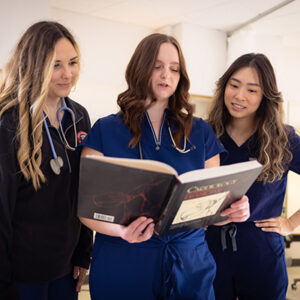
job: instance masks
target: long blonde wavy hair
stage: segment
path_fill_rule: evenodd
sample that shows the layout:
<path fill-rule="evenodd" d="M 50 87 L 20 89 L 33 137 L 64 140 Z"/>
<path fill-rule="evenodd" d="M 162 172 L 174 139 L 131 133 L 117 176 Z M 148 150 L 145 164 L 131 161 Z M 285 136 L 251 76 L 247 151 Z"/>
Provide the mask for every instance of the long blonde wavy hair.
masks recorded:
<path fill-rule="evenodd" d="M 10 59 L 4 68 L 0 80 L 0 119 L 7 109 L 17 106 L 19 123 L 16 135 L 18 148 L 17 151 L 17 159 L 21 171 L 27 181 L 31 180 L 36 191 L 46 179 L 41 169 L 42 155 L 41 149 L 43 141 L 42 135 L 43 121 L 43 111 L 55 63 L 55 44 L 62 38 L 67 38 L 74 47 L 79 57 L 79 50 L 74 38 L 70 32 L 62 25 L 56 22 L 42 21 L 31 25 L 22 36 L 17 44 L 13 53 Z"/>
<path fill-rule="evenodd" d="M 252 139 L 250 139 L 250 143 L 255 143 L 257 149 L 257 153 L 252 153 L 264 167 L 263 171 L 258 178 L 258 181 L 271 182 L 281 179 L 285 171 L 285 166 L 292 160 L 292 155 L 288 147 L 288 137 L 290 129 L 283 123 L 283 111 L 282 104 L 283 100 L 281 94 L 278 90 L 274 70 L 269 60 L 265 55 L 258 53 L 250 53 L 241 56 L 235 60 L 219 80 L 218 79 L 214 98 L 214 102 L 207 121 L 211 125 L 219 139 L 225 132 L 226 126 L 230 122 L 231 117 L 224 103 L 224 95 L 226 86 L 232 75 L 240 69 L 246 67 L 250 67 L 256 70 L 263 93 L 263 97 L 260 105 L 256 113 L 256 131 Z"/>

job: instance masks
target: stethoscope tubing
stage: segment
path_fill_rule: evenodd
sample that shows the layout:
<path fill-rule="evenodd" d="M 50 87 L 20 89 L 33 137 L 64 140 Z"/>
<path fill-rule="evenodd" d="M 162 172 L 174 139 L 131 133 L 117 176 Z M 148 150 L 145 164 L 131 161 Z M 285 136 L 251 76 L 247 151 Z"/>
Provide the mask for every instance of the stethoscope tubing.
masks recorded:
<path fill-rule="evenodd" d="M 73 151 L 75 151 L 75 150 L 77 146 L 77 132 L 75 120 L 75 115 L 73 111 L 69 108 L 66 105 L 65 99 L 61 98 L 62 103 L 62 107 L 57 110 L 57 118 L 59 122 L 60 131 L 58 131 L 60 138 L 61 141 L 66 149 Z M 50 165 L 55 174 L 59 175 L 60 173 L 60 169 L 63 165 L 63 161 L 61 157 L 58 157 L 56 152 L 52 138 L 49 129 L 46 118 L 47 117 L 44 111 L 43 113 L 43 118 L 44 118 L 43 122 L 47 135 L 51 150 L 53 157 L 54 163 L 51 159 L 50 164 Z M 65 135 L 62 125 L 62 120 L 60 116 L 61 112 L 65 112 L 64 111 L 68 112 L 70 114 L 72 121 L 74 129 L 74 147 L 71 147 L 68 142 Z"/>
<path fill-rule="evenodd" d="M 191 143 L 191 147 L 187 149 L 186 147 L 187 145 L 187 139 L 185 135 L 184 138 L 184 145 L 182 149 L 177 146 L 174 140 L 170 126 L 169 122 L 167 120 L 167 126 L 170 138 L 172 142 L 172 147 L 180 153 L 183 154 L 189 153 L 192 150 L 196 149 L 196 146 L 192 144 Z M 140 159 L 143 159 L 143 152 L 142 150 L 141 139 L 138 143 L 138 148 Z M 150 120 L 148 117 L 148 121 L 150 122 Z M 159 150 L 159 149 L 160 148 L 156 149 Z"/>
<path fill-rule="evenodd" d="M 64 142 L 66 148 L 70 150 L 75 151 L 75 150 L 77 146 L 77 133 L 75 121 L 75 117 L 74 113 L 71 109 L 66 106 L 65 99 L 63 98 L 61 99 L 62 103 L 62 107 L 58 109 L 57 114 L 57 118 L 59 122 L 59 125 Z M 70 146 L 66 138 L 62 125 L 62 121 L 60 115 L 62 111 L 65 111 L 69 113 L 71 117 L 73 125 L 74 131 L 74 147 Z"/>
<path fill-rule="evenodd" d="M 55 150 L 53 142 L 48 126 L 46 119 L 46 115 L 43 111 L 43 115 L 44 119 L 43 121 L 44 125 L 47 135 L 50 146 L 52 153 L 54 159 L 57 159 L 57 154 Z"/>

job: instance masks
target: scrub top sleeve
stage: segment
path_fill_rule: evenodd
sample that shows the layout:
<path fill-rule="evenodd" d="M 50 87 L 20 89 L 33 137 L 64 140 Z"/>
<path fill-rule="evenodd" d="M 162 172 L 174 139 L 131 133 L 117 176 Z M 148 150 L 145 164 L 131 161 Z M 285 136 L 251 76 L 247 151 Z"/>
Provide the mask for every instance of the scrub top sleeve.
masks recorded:
<path fill-rule="evenodd" d="M 93 235 L 92 230 L 91 230 L 84 225 L 82 223 L 81 226 L 80 238 L 75 250 L 72 258 L 72 262 L 74 266 L 78 266 L 87 269 L 89 268 L 93 244 Z"/>
<path fill-rule="evenodd" d="M 91 129 L 88 134 L 85 138 L 80 145 L 80 147 L 88 147 L 98 151 L 103 152 L 102 136 L 101 131 L 101 121 L 100 119 L 96 121 L 96 122 Z"/>
<path fill-rule="evenodd" d="M 205 132 L 204 130 L 205 138 L 205 160 L 207 160 L 211 158 L 216 155 L 226 151 L 222 144 L 221 143 L 215 135 L 214 131 L 213 130 L 209 124 L 207 122 L 203 121 Z"/>
<path fill-rule="evenodd" d="M 84 116 L 85 123 L 84 127 L 85 125 L 84 131 L 86 134 L 82 140 L 78 136 L 78 128 L 77 131 L 78 144 L 75 150 L 75 152 L 80 158 L 82 150 L 82 149 L 81 145 L 84 140 L 86 137 L 88 132 L 90 131 L 91 127 L 91 123 L 89 115 L 87 111 L 83 106 L 82 108 L 82 112 Z"/>
<path fill-rule="evenodd" d="M 293 157 L 291 163 L 290 161 L 290 165 L 289 170 L 290 170 L 298 174 L 300 174 L 300 136 L 296 133 L 294 128 L 291 128 L 291 132 L 289 136 L 290 150 L 292 153 Z"/>
<path fill-rule="evenodd" d="M 0 183 L 0 256 L 0 299 L 19 299 L 17 286 L 13 279 L 13 274 L 11 262 L 11 258 L 13 239 L 13 214 L 16 203 L 16 192 L 18 189 L 18 180 L 17 171 L 18 169 L 16 153 L 14 143 L 15 131 L 9 129 L 4 126 L 2 120 L 0 120 Z"/>

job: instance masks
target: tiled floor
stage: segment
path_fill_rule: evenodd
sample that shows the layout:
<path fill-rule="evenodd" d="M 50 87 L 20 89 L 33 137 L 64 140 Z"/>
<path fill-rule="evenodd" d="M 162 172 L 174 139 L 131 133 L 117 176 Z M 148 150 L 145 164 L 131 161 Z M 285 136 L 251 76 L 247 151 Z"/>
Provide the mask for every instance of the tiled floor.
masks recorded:
<path fill-rule="evenodd" d="M 81 292 L 79 294 L 79 300 L 90 300 L 90 296 L 89 291 L 87 283 L 86 285 L 83 285 Z"/>
<path fill-rule="evenodd" d="M 287 295 L 287 300 L 300 300 L 300 283 L 299 281 L 296 285 L 296 289 L 294 291 L 291 287 L 292 282 L 293 284 L 294 278 L 300 278 L 300 266 L 296 266 L 298 267 L 290 267 L 288 268 L 289 280 L 289 285 Z M 88 285 L 84 285 L 80 294 L 79 299 L 80 300 L 90 300 Z M 121 299 L 117 299 L 115 300 L 119 300 Z"/>

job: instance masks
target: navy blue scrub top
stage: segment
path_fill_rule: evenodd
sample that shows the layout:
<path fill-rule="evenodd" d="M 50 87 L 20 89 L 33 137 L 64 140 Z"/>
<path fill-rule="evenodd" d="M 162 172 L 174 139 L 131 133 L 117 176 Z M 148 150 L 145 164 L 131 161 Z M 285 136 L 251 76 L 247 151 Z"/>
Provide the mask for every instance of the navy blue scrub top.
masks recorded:
<path fill-rule="evenodd" d="M 291 126 L 291 132 L 289 136 L 289 148 L 293 156 L 292 160 L 286 167 L 282 178 L 272 183 L 264 183 L 256 181 L 250 188 L 247 193 L 250 203 L 250 217 L 247 221 L 261 220 L 280 216 L 282 212 L 283 203 L 286 190 L 287 180 L 287 174 L 289 170 L 293 171 L 300 174 L 300 138 Z M 258 147 L 253 141 L 255 141 L 256 137 L 255 135 L 249 138 L 245 143 L 238 147 L 236 144 L 226 132 L 220 139 L 223 145 L 228 152 L 228 153 L 221 153 L 221 165 L 225 165 L 247 161 L 257 157 Z"/>
<path fill-rule="evenodd" d="M 192 128 L 189 139 L 187 142 L 187 148 L 195 146 L 190 152 L 183 154 L 174 149 L 172 141 L 170 137 L 165 119 L 166 113 L 165 111 L 164 119 L 161 127 L 158 141 L 160 150 L 156 150 L 157 140 L 154 134 L 152 125 L 147 115 L 141 122 L 142 135 L 141 140 L 142 151 L 144 159 L 148 159 L 160 161 L 168 164 L 175 168 L 179 175 L 188 171 L 204 168 L 205 161 L 225 150 L 219 141 L 216 137 L 212 129 L 206 122 L 199 118 L 194 118 Z M 101 152 L 106 156 L 114 157 L 131 158 L 140 159 L 138 147 L 130 148 L 129 145 L 132 135 L 126 127 L 120 114 L 113 114 L 106 117 L 99 119 L 93 126 L 88 135 L 80 145 L 88 147 Z M 170 122 L 171 131 L 176 125 Z M 180 147 L 183 148 L 183 138 Z"/>

